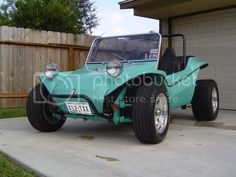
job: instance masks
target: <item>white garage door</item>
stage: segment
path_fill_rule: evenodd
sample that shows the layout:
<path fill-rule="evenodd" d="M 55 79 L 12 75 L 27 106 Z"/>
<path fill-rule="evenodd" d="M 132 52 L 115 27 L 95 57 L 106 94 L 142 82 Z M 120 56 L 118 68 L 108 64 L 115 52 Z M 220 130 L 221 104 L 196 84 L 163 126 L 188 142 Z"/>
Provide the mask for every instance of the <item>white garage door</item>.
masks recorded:
<path fill-rule="evenodd" d="M 216 80 L 218 84 L 220 93 L 220 98 L 221 108 L 226 109 L 232 109 L 236 110 L 236 9 L 231 9 L 229 10 L 219 11 L 192 16 L 175 19 L 173 21 L 173 33 L 181 33 L 186 35 L 187 43 L 187 54 L 196 56 L 209 62 L 209 67 L 201 71 L 200 78 L 212 78 Z M 180 40 L 174 42 L 174 46 L 180 48 Z M 180 49 L 176 53 L 181 54 Z"/>

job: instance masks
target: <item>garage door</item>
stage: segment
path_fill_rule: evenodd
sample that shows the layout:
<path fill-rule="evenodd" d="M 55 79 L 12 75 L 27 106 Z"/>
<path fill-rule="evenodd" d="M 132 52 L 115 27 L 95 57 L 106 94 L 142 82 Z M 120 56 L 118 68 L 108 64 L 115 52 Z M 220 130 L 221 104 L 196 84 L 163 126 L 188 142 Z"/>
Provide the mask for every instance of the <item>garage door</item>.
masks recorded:
<path fill-rule="evenodd" d="M 218 84 L 220 93 L 220 98 L 221 108 L 226 109 L 232 109 L 236 110 L 236 9 L 227 10 L 219 11 L 192 16 L 174 19 L 172 23 L 173 29 L 173 33 L 182 33 L 186 35 L 187 41 L 187 54 L 196 56 L 209 62 L 209 66 L 207 69 L 201 70 L 200 77 L 201 78 L 209 79 L 212 78 L 216 80 Z M 174 41 L 174 46 L 178 48 L 177 52 L 180 56 L 181 53 L 180 46 L 180 41 Z"/>

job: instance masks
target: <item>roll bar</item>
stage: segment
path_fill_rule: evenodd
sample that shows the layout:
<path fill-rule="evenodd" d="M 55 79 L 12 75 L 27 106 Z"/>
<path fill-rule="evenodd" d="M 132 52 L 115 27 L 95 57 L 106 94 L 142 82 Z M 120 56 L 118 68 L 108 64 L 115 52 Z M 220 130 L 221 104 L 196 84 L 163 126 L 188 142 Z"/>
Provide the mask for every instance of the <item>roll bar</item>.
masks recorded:
<path fill-rule="evenodd" d="M 186 56 L 186 39 L 184 35 L 182 34 L 169 34 L 167 35 L 162 35 L 163 38 L 168 38 L 169 39 L 168 44 L 168 46 L 171 46 L 172 38 L 175 37 L 181 37 L 183 40 L 183 66 L 185 67 L 187 62 L 186 59 L 187 61 Z"/>

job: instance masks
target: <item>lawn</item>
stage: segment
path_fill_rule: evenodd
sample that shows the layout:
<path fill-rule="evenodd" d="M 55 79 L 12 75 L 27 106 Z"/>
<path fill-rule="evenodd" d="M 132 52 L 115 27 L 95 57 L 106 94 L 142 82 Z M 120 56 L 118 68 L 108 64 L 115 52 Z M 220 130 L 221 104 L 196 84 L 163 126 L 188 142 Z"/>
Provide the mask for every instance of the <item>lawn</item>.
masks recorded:
<path fill-rule="evenodd" d="M 0 176 L 3 177 L 36 177 L 35 175 L 26 171 L 20 167 L 11 162 L 4 156 L 0 153 Z"/>
<path fill-rule="evenodd" d="M 9 109 L 0 109 L 0 119 L 7 118 L 23 117 L 26 117 L 26 109 L 24 108 L 13 108 Z"/>

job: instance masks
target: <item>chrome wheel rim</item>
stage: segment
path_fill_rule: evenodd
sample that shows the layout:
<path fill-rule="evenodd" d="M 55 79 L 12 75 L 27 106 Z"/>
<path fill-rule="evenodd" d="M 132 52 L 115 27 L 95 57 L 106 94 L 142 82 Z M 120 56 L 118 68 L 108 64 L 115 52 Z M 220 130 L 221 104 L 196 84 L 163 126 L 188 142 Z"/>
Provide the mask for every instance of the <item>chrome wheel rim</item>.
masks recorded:
<path fill-rule="evenodd" d="M 217 111 L 218 107 L 218 94 L 216 89 L 215 86 L 212 90 L 212 109 L 214 113 Z"/>
<path fill-rule="evenodd" d="M 154 111 L 154 118 L 156 131 L 160 134 L 162 134 L 165 130 L 167 126 L 168 122 L 168 116 L 169 118 L 168 111 L 168 102 L 167 98 L 165 94 L 161 93 L 156 99 Z"/>

